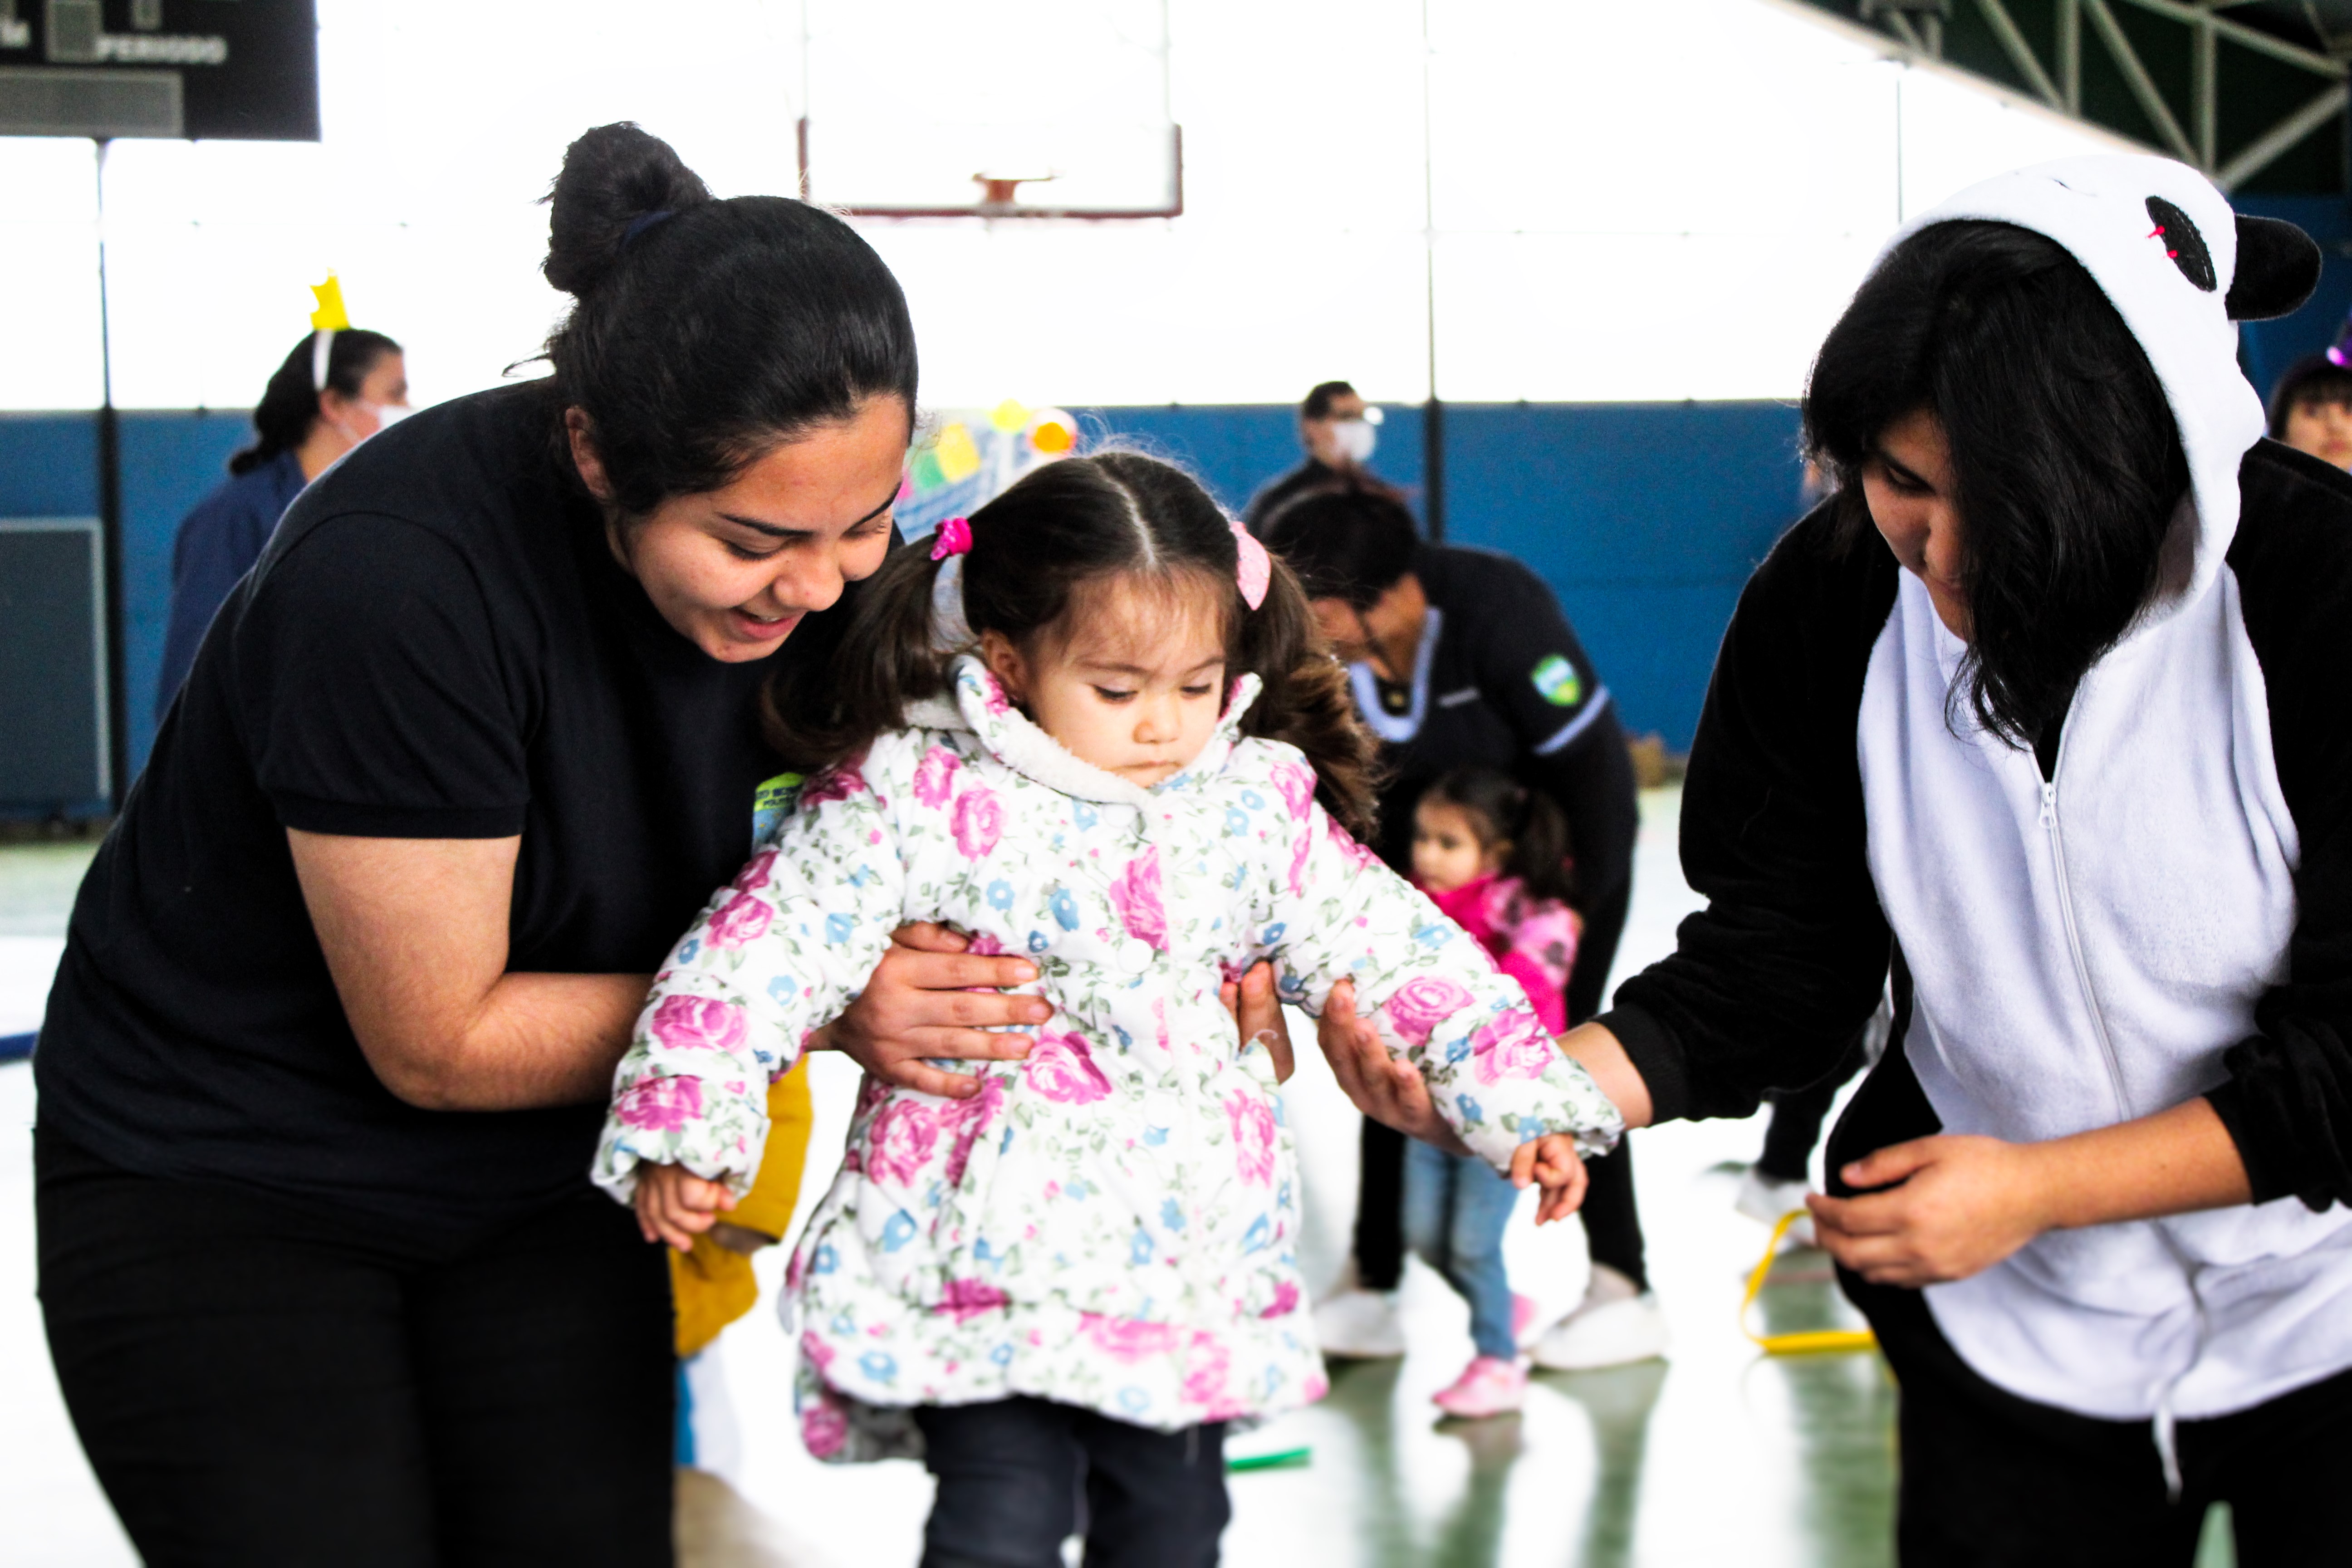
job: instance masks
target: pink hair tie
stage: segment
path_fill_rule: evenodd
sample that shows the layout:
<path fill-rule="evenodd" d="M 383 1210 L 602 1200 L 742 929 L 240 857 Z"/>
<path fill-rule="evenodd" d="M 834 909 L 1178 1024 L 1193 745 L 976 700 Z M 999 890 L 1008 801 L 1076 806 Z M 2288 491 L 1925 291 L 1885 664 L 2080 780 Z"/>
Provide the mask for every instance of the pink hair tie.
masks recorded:
<path fill-rule="evenodd" d="M 1240 592 L 1248 608 L 1254 611 L 1262 606 L 1269 588 L 1271 576 L 1271 560 L 1264 545 L 1246 530 L 1241 522 L 1228 520 L 1236 542 L 1238 559 L 1236 580 Z"/>
<path fill-rule="evenodd" d="M 971 546 L 971 534 L 969 521 L 966 518 L 959 516 L 947 519 L 935 530 L 934 542 L 929 558 L 935 562 L 968 552 Z"/>

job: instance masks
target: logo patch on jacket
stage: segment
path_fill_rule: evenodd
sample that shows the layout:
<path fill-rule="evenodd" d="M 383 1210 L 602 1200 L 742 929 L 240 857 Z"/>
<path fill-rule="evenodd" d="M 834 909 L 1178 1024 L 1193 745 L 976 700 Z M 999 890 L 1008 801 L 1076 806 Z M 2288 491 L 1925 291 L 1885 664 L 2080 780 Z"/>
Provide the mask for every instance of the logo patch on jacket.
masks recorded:
<path fill-rule="evenodd" d="M 795 805 L 803 776 L 793 773 L 783 773 L 761 783 L 754 791 L 752 841 L 755 847 L 764 845 L 775 833 Z"/>
<path fill-rule="evenodd" d="M 1575 666 L 1564 656 L 1555 654 L 1547 657 L 1535 667 L 1531 676 L 1532 682 L 1538 693 L 1549 703 L 1564 708 L 1575 706 L 1582 697 L 1581 679 Z"/>

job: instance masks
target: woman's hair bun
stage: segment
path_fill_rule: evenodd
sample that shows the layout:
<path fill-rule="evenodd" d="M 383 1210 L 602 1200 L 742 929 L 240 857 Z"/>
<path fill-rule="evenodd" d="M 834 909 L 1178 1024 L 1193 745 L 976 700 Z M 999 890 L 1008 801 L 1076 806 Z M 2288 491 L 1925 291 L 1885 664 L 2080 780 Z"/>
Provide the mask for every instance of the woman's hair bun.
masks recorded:
<path fill-rule="evenodd" d="M 551 208 L 549 250 L 542 270 L 551 286 L 578 297 L 589 292 L 611 270 L 627 242 L 633 223 L 654 213 L 677 211 L 712 200 L 709 190 L 666 142 L 625 121 L 591 129 L 572 143 L 546 200 Z"/>

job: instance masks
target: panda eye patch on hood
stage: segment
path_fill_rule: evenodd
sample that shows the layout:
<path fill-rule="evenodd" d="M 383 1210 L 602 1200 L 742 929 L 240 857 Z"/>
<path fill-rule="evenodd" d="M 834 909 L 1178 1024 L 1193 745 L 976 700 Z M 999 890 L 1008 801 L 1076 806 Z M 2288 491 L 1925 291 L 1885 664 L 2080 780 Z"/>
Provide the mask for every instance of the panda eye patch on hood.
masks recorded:
<path fill-rule="evenodd" d="M 2218 280 L 2212 259 L 2200 233 L 2186 213 L 2165 198 L 2150 195 L 2144 205 L 2155 227 L 2150 237 L 2163 239 L 2168 258 L 2174 260 L 2183 276 L 2200 290 L 2210 294 L 2216 288 Z"/>

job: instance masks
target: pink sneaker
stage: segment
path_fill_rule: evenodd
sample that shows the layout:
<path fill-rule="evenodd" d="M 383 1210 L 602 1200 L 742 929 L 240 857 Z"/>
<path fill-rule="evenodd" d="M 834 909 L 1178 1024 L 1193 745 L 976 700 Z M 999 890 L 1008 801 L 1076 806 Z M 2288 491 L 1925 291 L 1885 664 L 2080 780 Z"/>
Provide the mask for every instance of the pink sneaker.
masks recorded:
<path fill-rule="evenodd" d="M 1536 1299 L 1514 1292 L 1512 1327 L 1515 1344 L 1523 1352 L 1528 1348 L 1538 1324 L 1540 1308 Z"/>
<path fill-rule="evenodd" d="M 1433 1396 L 1433 1402 L 1451 1416 L 1475 1419 L 1520 1410 L 1528 1381 L 1528 1373 L 1517 1361 L 1481 1355 L 1473 1361 L 1454 1384 Z"/>

